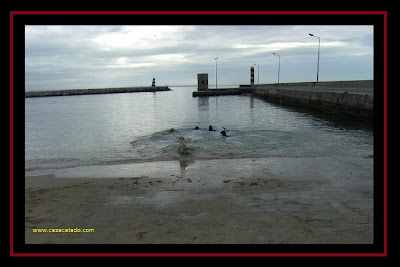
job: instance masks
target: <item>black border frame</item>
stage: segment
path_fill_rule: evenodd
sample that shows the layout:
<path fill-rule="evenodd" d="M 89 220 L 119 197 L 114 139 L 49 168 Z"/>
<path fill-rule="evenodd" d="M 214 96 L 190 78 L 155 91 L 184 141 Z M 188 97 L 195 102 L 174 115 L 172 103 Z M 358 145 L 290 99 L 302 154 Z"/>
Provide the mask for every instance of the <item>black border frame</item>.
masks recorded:
<path fill-rule="evenodd" d="M 336 12 L 254 12 L 250 11 L 238 12 L 209 11 L 199 12 L 112 12 L 100 11 L 96 12 L 76 11 L 67 12 L 13 11 L 10 15 L 10 132 L 10 225 L 10 244 L 11 256 L 173 256 L 329 256 L 387 256 L 387 250 L 387 147 L 387 91 L 387 12 L 365 12 L 340 11 Z M 374 193 L 374 244 L 370 245 L 235 245 L 85 245 L 28 245 L 24 243 L 25 216 L 24 211 L 24 184 L 15 178 L 25 177 L 24 170 L 24 112 L 25 74 L 24 70 L 25 50 L 25 25 L 136 25 L 148 25 L 263 25 L 374 25 Z"/>

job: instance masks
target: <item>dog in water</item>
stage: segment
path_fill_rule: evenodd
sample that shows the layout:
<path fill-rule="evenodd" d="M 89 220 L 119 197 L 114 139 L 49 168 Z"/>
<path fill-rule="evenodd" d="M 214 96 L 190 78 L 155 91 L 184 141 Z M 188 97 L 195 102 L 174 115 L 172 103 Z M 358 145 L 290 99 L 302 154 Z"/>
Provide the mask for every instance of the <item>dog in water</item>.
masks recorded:
<path fill-rule="evenodd" d="M 179 138 L 179 143 L 178 152 L 181 154 L 188 154 L 188 151 L 191 150 L 192 150 L 193 152 L 194 148 L 188 147 L 184 142 L 184 138 L 185 137 L 181 136 Z"/>
<path fill-rule="evenodd" d="M 174 128 L 169 129 L 167 132 L 162 133 L 164 134 L 162 135 L 166 135 L 174 133 L 175 129 L 174 131 Z"/>

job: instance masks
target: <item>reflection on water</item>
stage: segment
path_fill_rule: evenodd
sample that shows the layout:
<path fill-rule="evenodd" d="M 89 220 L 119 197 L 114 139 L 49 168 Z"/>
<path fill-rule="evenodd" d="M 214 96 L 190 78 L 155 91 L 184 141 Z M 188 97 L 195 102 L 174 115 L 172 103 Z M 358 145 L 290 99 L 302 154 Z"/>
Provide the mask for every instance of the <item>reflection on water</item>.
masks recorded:
<path fill-rule="evenodd" d="M 187 158 L 183 159 L 179 159 L 179 165 L 181 173 L 180 173 L 182 177 L 185 177 L 186 169 L 189 166 L 195 163 L 195 160 L 191 158 Z"/>

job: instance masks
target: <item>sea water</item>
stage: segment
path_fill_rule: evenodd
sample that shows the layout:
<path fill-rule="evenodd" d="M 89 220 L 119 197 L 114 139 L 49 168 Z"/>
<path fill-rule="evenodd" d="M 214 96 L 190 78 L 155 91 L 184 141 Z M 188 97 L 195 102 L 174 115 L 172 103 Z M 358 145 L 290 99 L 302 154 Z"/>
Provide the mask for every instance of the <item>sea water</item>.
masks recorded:
<path fill-rule="evenodd" d="M 179 160 L 182 156 L 178 152 L 178 138 L 183 135 L 186 145 L 195 149 L 188 157 L 195 160 L 282 157 L 317 157 L 332 156 L 371 157 L 373 153 L 373 132 L 365 128 L 335 122 L 305 111 L 298 111 L 270 103 L 250 95 L 207 97 L 191 97 L 195 87 L 173 87 L 172 91 L 160 92 L 70 96 L 31 98 L 25 98 L 25 171 L 68 168 L 80 166 L 109 165 Z M 222 136 L 220 132 L 225 128 L 228 136 Z M 216 131 L 209 131 L 209 125 Z M 174 127 L 172 134 L 167 131 Z"/>

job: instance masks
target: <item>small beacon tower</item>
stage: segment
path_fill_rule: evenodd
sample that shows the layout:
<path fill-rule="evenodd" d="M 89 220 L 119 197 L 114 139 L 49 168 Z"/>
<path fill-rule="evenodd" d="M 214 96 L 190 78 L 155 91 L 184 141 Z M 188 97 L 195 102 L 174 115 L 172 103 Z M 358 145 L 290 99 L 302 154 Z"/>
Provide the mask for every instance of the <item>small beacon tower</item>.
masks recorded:
<path fill-rule="evenodd" d="M 199 73 L 197 74 L 198 82 L 198 91 L 203 91 L 208 90 L 208 73 Z"/>
<path fill-rule="evenodd" d="M 251 66 L 250 71 L 250 86 L 253 87 L 254 85 L 254 68 L 255 67 Z"/>
<path fill-rule="evenodd" d="M 155 87 L 155 78 L 153 78 L 152 83 L 152 87 Z"/>

